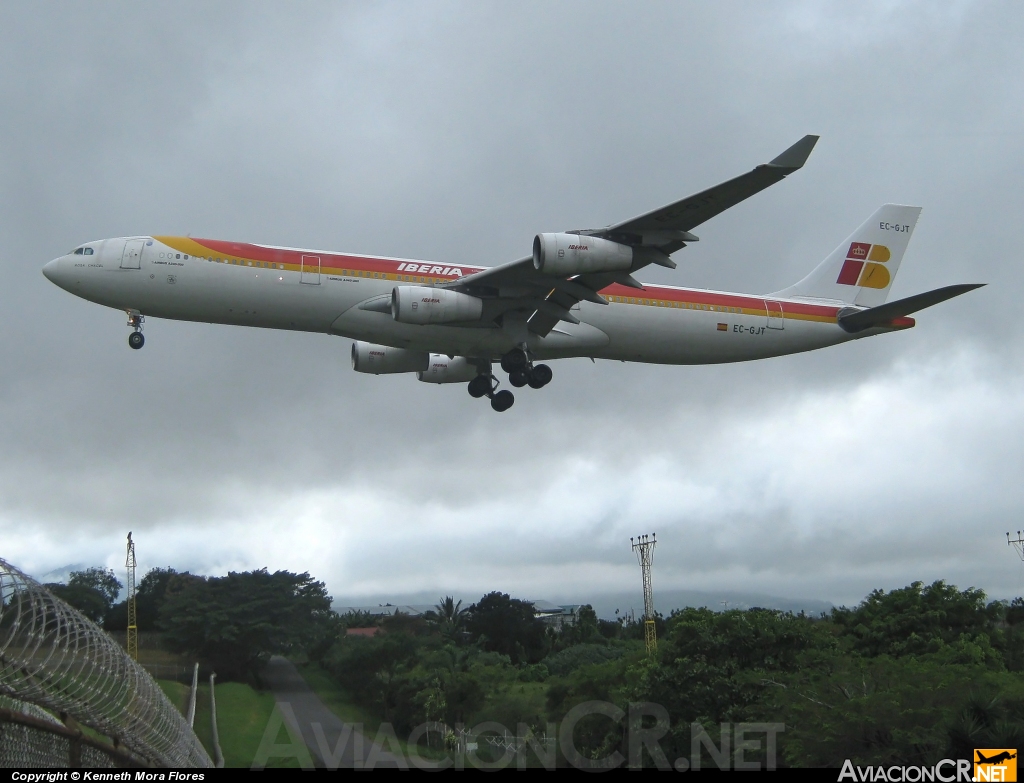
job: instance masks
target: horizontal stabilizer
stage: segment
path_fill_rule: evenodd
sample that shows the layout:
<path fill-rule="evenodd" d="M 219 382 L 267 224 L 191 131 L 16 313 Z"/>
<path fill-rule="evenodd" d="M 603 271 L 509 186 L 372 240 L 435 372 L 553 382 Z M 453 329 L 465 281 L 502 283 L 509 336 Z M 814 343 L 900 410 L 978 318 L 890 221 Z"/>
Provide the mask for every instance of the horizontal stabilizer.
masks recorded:
<path fill-rule="evenodd" d="M 839 325 L 846 331 L 852 333 L 859 332 L 872 327 L 887 325 L 895 319 L 908 315 L 981 287 L 986 284 L 960 284 L 945 287 L 881 305 L 873 308 L 841 314 L 838 319 Z"/>

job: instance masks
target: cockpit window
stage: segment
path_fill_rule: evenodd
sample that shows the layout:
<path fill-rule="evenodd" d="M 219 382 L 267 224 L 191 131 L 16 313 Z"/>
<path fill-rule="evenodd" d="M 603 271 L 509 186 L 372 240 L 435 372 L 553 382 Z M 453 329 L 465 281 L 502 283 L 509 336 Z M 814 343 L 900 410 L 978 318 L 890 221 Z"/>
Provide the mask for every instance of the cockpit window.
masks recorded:
<path fill-rule="evenodd" d="M 90 247 L 80 247 L 73 251 L 73 254 L 78 255 L 94 255 L 94 249 Z"/>
<path fill-rule="evenodd" d="M 85 249 L 84 247 L 84 255 L 93 255 L 94 253 L 94 249 L 90 247 L 86 247 Z"/>
<path fill-rule="evenodd" d="M 80 247 L 73 251 L 73 254 L 79 255 L 83 255 L 85 249 Z"/>

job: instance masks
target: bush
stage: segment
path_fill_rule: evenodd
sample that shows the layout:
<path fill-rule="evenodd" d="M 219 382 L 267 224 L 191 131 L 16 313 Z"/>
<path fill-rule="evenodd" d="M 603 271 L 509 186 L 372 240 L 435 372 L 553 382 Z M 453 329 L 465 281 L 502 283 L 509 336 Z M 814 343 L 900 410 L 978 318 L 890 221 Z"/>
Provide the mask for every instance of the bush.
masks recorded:
<path fill-rule="evenodd" d="M 625 651 L 621 648 L 597 644 L 579 644 L 548 656 L 542 661 L 549 673 L 556 676 L 566 676 L 583 666 L 604 663 L 621 657 Z"/>

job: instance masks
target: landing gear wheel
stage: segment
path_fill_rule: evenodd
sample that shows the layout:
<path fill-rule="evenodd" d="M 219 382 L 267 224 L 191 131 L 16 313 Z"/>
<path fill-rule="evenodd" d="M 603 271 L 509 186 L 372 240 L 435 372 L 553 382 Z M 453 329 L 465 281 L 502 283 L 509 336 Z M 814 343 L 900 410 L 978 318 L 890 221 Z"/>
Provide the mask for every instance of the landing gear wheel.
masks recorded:
<path fill-rule="evenodd" d="M 514 403 L 514 396 L 509 390 L 503 390 L 494 394 L 491 400 L 491 405 L 492 409 L 498 412 L 502 412 L 509 409 Z"/>
<path fill-rule="evenodd" d="M 529 382 L 530 376 L 526 370 L 514 370 L 509 375 L 509 382 L 513 387 L 520 388 L 524 386 Z"/>
<path fill-rule="evenodd" d="M 468 383 L 468 390 L 470 395 L 475 398 L 479 398 L 490 394 L 493 388 L 493 380 L 491 375 L 479 375 Z"/>
<path fill-rule="evenodd" d="M 145 338 L 141 332 L 131 332 L 128 338 L 128 344 L 133 349 L 140 349 L 144 346 Z"/>
<path fill-rule="evenodd" d="M 548 384 L 552 378 L 552 372 L 549 366 L 542 364 L 538 364 L 533 367 L 528 376 L 528 382 L 531 388 L 538 389 Z"/>
<path fill-rule="evenodd" d="M 514 348 L 504 355 L 501 359 L 501 369 L 507 373 L 511 373 L 517 370 L 521 370 L 525 369 L 528 363 L 528 358 L 525 352 L 519 348 Z"/>

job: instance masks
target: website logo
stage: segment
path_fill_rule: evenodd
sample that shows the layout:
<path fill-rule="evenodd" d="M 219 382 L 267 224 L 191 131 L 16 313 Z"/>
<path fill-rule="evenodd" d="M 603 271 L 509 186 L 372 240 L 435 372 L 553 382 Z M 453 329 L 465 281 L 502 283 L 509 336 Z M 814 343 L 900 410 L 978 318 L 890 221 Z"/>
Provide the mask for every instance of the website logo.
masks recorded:
<path fill-rule="evenodd" d="M 1017 749 L 974 749 L 973 781 L 998 781 L 1002 783 L 1009 783 L 1017 781 Z"/>
<path fill-rule="evenodd" d="M 883 264 L 891 259 L 891 253 L 889 248 L 883 245 L 872 245 L 868 243 L 852 242 L 837 280 L 838 284 L 879 289 L 884 289 L 891 283 L 891 276 L 889 271 Z"/>

